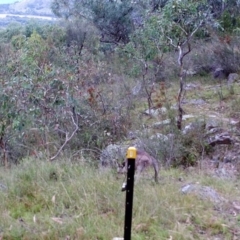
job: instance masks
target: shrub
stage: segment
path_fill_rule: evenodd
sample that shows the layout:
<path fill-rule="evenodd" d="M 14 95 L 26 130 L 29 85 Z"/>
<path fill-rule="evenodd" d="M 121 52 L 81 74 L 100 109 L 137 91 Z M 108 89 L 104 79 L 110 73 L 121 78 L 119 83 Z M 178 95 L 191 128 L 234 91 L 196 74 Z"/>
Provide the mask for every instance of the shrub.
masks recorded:
<path fill-rule="evenodd" d="M 238 72 L 240 69 L 240 45 L 237 37 L 226 35 L 216 37 L 218 41 L 210 42 L 203 42 L 202 46 L 195 50 L 195 53 L 192 59 L 193 61 L 193 67 L 198 75 L 203 75 L 211 73 L 220 68 L 227 78 L 228 74 Z"/>

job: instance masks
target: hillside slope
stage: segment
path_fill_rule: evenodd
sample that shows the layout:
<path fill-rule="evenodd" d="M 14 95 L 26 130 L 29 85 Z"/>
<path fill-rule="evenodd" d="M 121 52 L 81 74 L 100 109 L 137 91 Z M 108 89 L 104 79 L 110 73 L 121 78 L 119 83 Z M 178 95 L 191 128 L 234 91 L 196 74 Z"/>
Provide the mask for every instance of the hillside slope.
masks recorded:
<path fill-rule="evenodd" d="M 20 1 L 16 1 L 15 3 L 9 4 L 1 4 L 0 2 L 0 13 L 11 14 L 21 14 L 36 15 L 40 15 L 47 16 L 45 15 L 51 16 L 53 15 L 50 8 L 51 2 L 51 0 L 24 0 Z"/>

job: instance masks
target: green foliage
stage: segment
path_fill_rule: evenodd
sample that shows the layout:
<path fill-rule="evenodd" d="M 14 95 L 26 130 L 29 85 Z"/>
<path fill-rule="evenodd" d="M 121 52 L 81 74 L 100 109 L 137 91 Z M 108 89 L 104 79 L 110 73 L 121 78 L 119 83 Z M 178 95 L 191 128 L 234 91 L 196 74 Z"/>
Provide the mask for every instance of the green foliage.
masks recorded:
<path fill-rule="evenodd" d="M 133 19 L 131 18 L 131 14 L 133 10 L 132 3 L 128 1 L 100 1 L 102 0 L 83 1 L 79 2 L 79 1 L 72 0 L 67 2 L 61 1 L 53 1 L 52 5 L 52 9 L 55 15 L 60 17 L 69 18 L 80 18 L 88 19 L 89 24 L 94 24 L 97 29 L 101 32 L 101 41 L 108 43 L 127 43 L 129 40 L 129 35 L 133 30 Z"/>
<path fill-rule="evenodd" d="M 35 32 L 41 36 L 42 38 L 44 35 L 45 29 L 50 27 L 50 25 L 43 23 L 40 22 L 36 20 L 30 20 L 24 27 L 24 34 L 27 38 L 31 37 L 31 35 Z"/>
<path fill-rule="evenodd" d="M 214 14 L 216 18 L 221 18 L 222 14 L 224 14 L 225 11 L 231 12 L 232 16 L 237 16 L 240 7 L 239 2 L 238 0 L 226 0 L 222 1 L 208 0 L 208 3 L 211 7 Z"/>
<path fill-rule="evenodd" d="M 134 56 L 134 58 L 138 59 L 142 59 L 145 61 L 153 60 L 156 56 L 161 54 L 161 51 L 163 51 L 161 43 L 159 42 L 161 38 L 161 33 L 158 28 L 159 26 L 157 17 L 152 17 L 147 21 L 146 22 L 144 28 L 141 28 L 135 31 L 131 36 L 131 42 L 125 46 L 125 50 L 129 55 L 130 53 L 130 57 Z"/>
<path fill-rule="evenodd" d="M 26 70 L 35 72 L 42 69 L 47 62 L 47 54 L 49 50 L 49 47 L 44 40 L 35 30 L 27 40 L 24 46 L 23 50 L 22 63 L 24 66 Z M 28 74 L 27 71 L 26 74 Z"/>
<path fill-rule="evenodd" d="M 210 149 L 207 143 L 205 142 L 204 137 L 204 133 L 202 125 L 200 123 L 196 123 L 197 127 L 190 132 L 183 136 L 182 137 L 180 144 L 180 151 L 181 153 L 178 158 L 176 158 L 173 164 L 176 167 L 182 166 L 186 168 L 190 166 L 196 166 L 199 162 L 200 157 L 204 154 L 209 153 Z"/>
<path fill-rule="evenodd" d="M 224 32 L 228 32 L 231 33 L 236 29 L 240 27 L 240 19 L 238 15 L 236 16 L 232 14 L 231 13 L 230 11 L 226 10 L 225 10 L 221 16 L 219 20 L 221 25 L 224 30 Z"/>
<path fill-rule="evenodd" d="M 25 122 L 24 117 L 24 116 L 20 110 L 18 114 L 17 104 L 17 100 L 16 95 L 12 96 L 12 91 L 8 89 L 4 89 L 0 95 L 1 104 L 0 105 L 0 145 L 1 143 L 0 152 L 0 156 L 2 161 L 1 164 L 6 164 L 6 162 L 4 163 L 8 158 L 11 151 L 11 157 L 13 162 L 17 163 L 17 157 L 21 156 L 21 152 L 17 151 L 12 152 L 11 149 L 14 143 L 14 139 L 18 137 L 19 135 L 23 131 Z"/>
<path fill-rule="evenodd" d="M 22 35 L 17 35 L 12 37 L 11 40 L 11 42 L 15 50 L 18 50 L 22 49 L 24 45 L 26 40 L 26 36 L 21 34 Z"/>
<path fill-rule="evenodd" d="M 79 35 L 69 35 L 69 29 L 74 33 L 77 29 L 68 27 L 64 29 L 56 26 L 56 28 L 42 28 L 42 36 L 34 30 L 30 37 L 18 34 L 11 39 L 11 44 L 2 45 L 1 58 L 1 85 L 3 86 L 1 106 L 1 116 L 2 142 L 0 151 L 10 153 L 4 158 L 11 162 L 13 155 L 16 163 L 25 155 L 41 156 L 41 154 L 53 155 L 61 146 L 69 133 L 74 131 L 74 121 L 79 129 L 73 137 L 69 146 L 64 147 L 67 154 L 72 154 L 70 150 L 76 152 L 82 147 L 91 148 L 102 148 L 114 137 L 116 141 L 126 134 L 126 130 L 129 125 L 128 106 L 131 102 L 119 106 L 118 110 L 121 114 L 117 113 L 114 108 L 118 100 L 108 103 L 110 97 L 108 88 L 98 87 L 98 83 L 109 81 L 110 75 L 104 63 L 97 62 L 98 54 L 98 45 L 93 31 L 87 33 L 85 39 L 79 39 Z M 78 22 L 81 27 L 85 27 Z M 74 38 L 69 40 L 69 36 Z"/>
<path fill-rule="evenodd" d="M 139 101 L 138 97 L 147 99 L 149 108 L 154 105 L 152 97 L 155 91 L 156 82 L 168 79 L 164 71 L 168 68 L 165 57 L 172 51 L 172 47 L 189 40 L 194 31 L 206 26 L 212 16 L 205 1 L 144 1 L 140 0 L 135 3 L 128 1 L 75 1 L 53 1 L 53 7 L 59 16 L 65 16 L 69 20 L 55 25 L 43 25 L 31 20 L 25 27 L 13 24 L 2 30 L 0 48 L 0 83 L 2 87 L 0 109 L 2 142 L 4 147 L 0 149 L 2 157 L 7 151 L 9 160 L 13 154 L 17 163 L 24 155 L 32 155 L 40 157 L 44 154 L 51 157 L 62 146 L 69 135 L 77 129 L 70 141 L 64 147 L 63 153 L 76 156 L 81 148 L 92 149 L 97 152 L 111 142 L 115 142 L 124 138 L 132 125 L 131 120 L 131 115 Z M 140 78 L 139 93 L 132 93 L 136 86 L 135 80 L 128 76 Z M 117 49 L 113 44 L 117 43 Z M 157 103 L 162 104 L 161 100 Z"/>
<path fill-rule="evenodd" d="M 131 2 L 127 1 L 106 1 L 96 0 L 91 3 L 90 9 L 93 15 L 93 22 L 97 28 L 101 31 L 102 35 L 101 42 L 119 43 L 127 43 L 129 40 L 129 34 L 134 30 L 133 20 L 131 16 L 133 9 Z"/>
<path fill-rule="evenodd" d="M 171 47 L 176 47 L 182 44 L 187 41 L 190 41 L 193 34 L 205 25 L 211 20 L 211 15 L 207 6 L 205 8 L 205 1 L 187 1 L 168 1 L 164 7 L 162 8 L 161 13 L 157 12 L 150 15 L 145 19 L 145 22 L 143 27 L 135 30 L 133 34 L 131 34 L 130 43 L 126 45 L 125 50 L 131 57 L 145 61 L 152 61 L 156 59 L 164 53 L 170 50 Z"/>
<path fill-rule="evenodd" d="M 10 41 L 12 38 L 13 37 L 23 33 L 23 27 L 18 23 L 14 22 L 10 24 L 9 24 L 5 30 L 3 31 L 2 31 L 0 39 L 1 39 L 1 42 L 10 42 Z"/>
<path fill-rule="evenodd" d="M 163 37 L 169 39 L 170 43 L 176 46 L 182 43 L 191 38 L 192 34 L 200 28 L 204 26 L 206 27 L 212 20 L 212 16 L 210 12 L 209 6 L 207 5 L 206 1 L 182 0 L 184 1 L 169 1 L 163 9 L 163 12 L 159 20 L 159 23 L 161 27 Z"/>

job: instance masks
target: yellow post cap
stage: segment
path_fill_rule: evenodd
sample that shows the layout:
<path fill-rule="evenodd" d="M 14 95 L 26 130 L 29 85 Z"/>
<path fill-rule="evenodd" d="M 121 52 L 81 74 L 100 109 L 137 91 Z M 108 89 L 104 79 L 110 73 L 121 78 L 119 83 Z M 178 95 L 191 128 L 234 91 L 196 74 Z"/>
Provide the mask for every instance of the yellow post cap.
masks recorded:
<path fill-rule="evenodd" d="M 137 153 L 137 149 L 134 147 L 129 147 L 127 151 L 127 159 L 136 159 Z"/>

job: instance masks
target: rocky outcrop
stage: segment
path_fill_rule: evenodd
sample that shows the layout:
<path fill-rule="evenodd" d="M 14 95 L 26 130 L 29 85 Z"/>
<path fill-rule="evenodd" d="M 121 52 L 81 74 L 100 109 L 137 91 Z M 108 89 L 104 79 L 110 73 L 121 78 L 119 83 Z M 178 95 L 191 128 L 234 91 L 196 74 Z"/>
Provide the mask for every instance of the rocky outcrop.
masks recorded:
<path fill-rule="evenodd" d="M 184 194 L 193 194 L 199 197 L 204 200 L 209 200 L 214 203 L 220 203 L 228 201 L 223 197 L 215 190 L 212 188 L 208 186 L 202 186 L 199 184 L 186 184 L 188 185 L 184 185 L 181 189 L 181 192 Z"/>
<path fill-rule="evenodd" d="M 234 141 L 233 139 L 228 132 L 221 132 L 223 133 L 215 134 L 214 135 L 209 137 L 208 140 L 208 144 L 211 146 L 215 146 L 221 144 L 229 145 L 233 143 Z"/>

